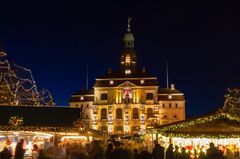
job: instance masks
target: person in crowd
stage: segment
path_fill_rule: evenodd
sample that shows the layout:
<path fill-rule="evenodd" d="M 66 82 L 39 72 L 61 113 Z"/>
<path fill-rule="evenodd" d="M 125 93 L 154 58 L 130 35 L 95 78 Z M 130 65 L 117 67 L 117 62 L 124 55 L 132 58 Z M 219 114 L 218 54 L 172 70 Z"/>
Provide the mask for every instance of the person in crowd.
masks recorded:
<path fill-rule="evenodd" d="M 137 148 L 133 149 L 132 159 L 139 159 L 139 154 L 137 149 L 135 149 Z"/>
<path fill-rule="evenodd" d="M 157 140 L 155 140 L 154 143 L 155 144 L 154 148 L 152 152 L 152 158 L 155 159 L 164 159 L 164 147 L 163 147 L 159 144 Z"/>
<path fill-rule="evenodd" d="M 185 147 L 182 147 L 181 152 L 180 159 L 190 159 L 190 154 L 188 153 L 187 152 Z"/>
<path fill-rule="evenodd" d="M 15 150 L 15 152 L 14 159 L 24 159 L 24 157 L 25 151 L 23 147 L 24 141 L 24 139 L 21 139 L 19 143 L 17 143 Z"/>
<path fill-rule="evenodd" d="M 60 147 L 59 147 L 58 143 L 59 145 L 59 141 L 60 140 L 56 139 L 54 141 L 54 146 L 49 147 L 45 152 L 46 152 L 46 156 L 52 159 L 65 159 L 66 157 L 66 153 L 64 149 Z"/>
<path fill-rule="evenodd" d="M 139 159 L 152 159 L 152 155 L 147 151 L 147 147 L 143 147 L 143 149 L 139 156 Z"/>
<path fill-rule="evenodd" d="M 93 141 L 92 146 L 92 148 L 90 152 L 89 153 L 89 159 L 103 159 L 104 157 L 104 153 L 103 149 L 100 145 L 100 141 Z"/>
<path fill-rule="evenodd" d="M 214 143 L 210 143 L 210 146 L 207 150 L 206 155 L 206 159 L 217 159 L 218 155 L 218 151 L 217 150 L 214 146 Z"/>
<path fill-rule="evenodd" d="M 32 159 L 38 159 L 39 151 L 39 149 L 37 145 L 35 144 L 33 145 L 32 154 Z"/>
<path fill-rule="evenodd" d="M 105 154 L 105 158 L 108 159 L 112 159 L 112 155 L 113 145 L 112 143 L 109 143 L 106 150 Z"/>
<path fill-rule="evenodd" d="M 54 146 L 54 138 L 52 137 L 48 140 L 50 141 L 46 140 L 45 139 L 44 145 L 44 149 L 47 150 L 49 148 Z"/>
<path fill-rule="evenodd" d="M 84 149 L 79 145 L 76 145 L 72 146 L 70 151 L 69 152 L 68 158 L 66 159 L 87 159 L 86 149 Z"/>
<path fill-rule="evenodd" d="M 169 144 L 169 145 L 166 152 L 166 159 L 174 159 L 173 145 L 174 144 Z"/>
<path fill-rule="evenodd" d="M 129 152 L 121 147 L 121 143 L 118 141 L 116 141 L 112 144 L 114 144 L 114 148 L 112 152 L 112 155 L 113 159 L 130 159 L 130 155 Z"/>
<path fill-rule="evenodd" d="M 174 154 L 174 158 L 177 159 L 182 159 L 180 158 L 181 156 L 181 155 L 179 151 L 179 146 L 176 145 L 175 147 Z"/>
<path fill-rule="evenodd" d="M 11 159 L 9 158 L 13 157 L 10 150 L 5 146 L 3 150 L 3 151 L 0 152 L 0 159 Z"/>

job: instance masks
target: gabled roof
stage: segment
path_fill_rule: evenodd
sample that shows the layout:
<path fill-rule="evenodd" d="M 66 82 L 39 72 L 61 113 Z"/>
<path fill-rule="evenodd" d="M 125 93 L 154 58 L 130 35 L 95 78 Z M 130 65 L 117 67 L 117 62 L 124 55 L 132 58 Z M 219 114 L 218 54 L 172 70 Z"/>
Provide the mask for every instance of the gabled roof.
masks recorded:
<path fill-rule="evenodd" d="M 230 115 L 230 114 L 225 113 L 221 113 L 215 112 L 217 113 L 202 116 L 177 122 L 164 125 L 158 126 L 149 130 L 151 132 L 156 132 L 161 133 L 166 136 L 171 136 L 188 137 L 197 136 L 199 137 L 214 136 L 219 138 L 228 136 L 229 137 L 240 137 L 240 117 Z"/>
<path fill-rule="evenodd" d="M 175 89 L 167 88 L 159 88 L 158 93 L 159 94 L 182 94 L 180 91 L 174 88 Z"/>
<path fill-rule="evenodd" d="M 49 107 L 19 106 L 0 106 L 0 126 L 9 126 L 9 119 L 14 116 L 18 116 L 23 118 L 23 126 L 48 127 L 73 127 L 73 122 L 80 118 L 80 108 L 57 107 Z"/>
<path fill-rule="evenodd" d="M 97 77 L 96 79 L 105 79 L 120 78 L 152 78 L 150 77 L 156 78 L 156 76 L 151 75 L 146 72 L 144 72 L 140 70 L 135 70 L 130 73 L 132 74 L 126 74 L 122 71 L 114 71 L 110 73 Z"/>
<path fill-rule="evenodd" d="M 114 80 L 112 85 L 111 83 L 110 85 L 110 81 L 108 80 L 97 80 L 94 86 L 95 87 L 117 87 L 123 83 L 128 82 L 129 82 L 137 86 L 158 86 L 158 83 L 156 79 L 147 79 L 143 82 L 145 83 L 143 84 L 140 83 L 140 79 L 130 79 L 126 78 L 125 80 L 124 78 L 122 79 Z"/>
<path fill-rule="evenodd" d="M 185 98 L 183 93 L 182 93 L 178 90 L 174 88 L 173 89 L 171 88 L 159 88 L 158 93 L 158 102 L 159 100 L 164 101 L 185 101 Z M 169 95 L 171 95 L 171 98 L 169 98 Z"/>
<path fill-rule="evenodd" d="M 94 90 L 92 89 L 88 90 L 84 89 L 82 90 L 72 94 L 72 95 L 76 96 L 75 95 L 77 96 L 78 95 L 94 95 Z"/>

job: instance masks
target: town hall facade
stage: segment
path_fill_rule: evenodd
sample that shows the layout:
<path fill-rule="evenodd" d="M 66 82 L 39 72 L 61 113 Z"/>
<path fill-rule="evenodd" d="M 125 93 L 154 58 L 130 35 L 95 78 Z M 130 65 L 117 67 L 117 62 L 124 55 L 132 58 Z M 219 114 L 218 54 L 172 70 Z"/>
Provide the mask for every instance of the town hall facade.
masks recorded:
<path fill-rule="evenodd" d="M 134 37 L 130 27 L 130 22 L 129 20 L 127 31 L 123 37 L 124 47 L 120 57 L 120 62 L 121 68 L 117 71 L 110 70 L 109 68 L 106 74 L 96 78 L 95 84 L 91 90 L 85 90 L 72 94 L 69 101 L 69 106 L 81 108 L 85 119 L 89 125 L 90 128 L 107 132 L 110 134 L 118 134 L 133 135 L 145 130 L 148 126 L 168 124 L 169 123 L 179 121 L 185 119 L 185 101 L 184 94 L 179 91 L 171 84 L 170 88 L 160 88 L 157 77 L 148 74 L 144 67 L 140 70 L 136 68 L 137 62 L 137 54 L 134 48 Z"/>

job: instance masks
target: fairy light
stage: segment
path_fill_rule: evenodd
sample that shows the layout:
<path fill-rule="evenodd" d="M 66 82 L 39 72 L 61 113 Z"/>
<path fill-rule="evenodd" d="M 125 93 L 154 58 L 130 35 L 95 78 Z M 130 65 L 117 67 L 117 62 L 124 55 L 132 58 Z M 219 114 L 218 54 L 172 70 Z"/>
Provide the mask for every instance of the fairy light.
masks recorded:
<path fill-rule="evenodd" d="M 52 98 L 51 94 L 48 90 L 44 89 L 39 91 L 37 87 L 36 83 L 33 77 L 31 70 L 21 66 L 15 64 L 11 65 L 8 60 L 1 61 L 1 58 L 0 60 L 0 78 L 1 88 L 2 88 L 0 92 L 1 96 L 0 97 L 0 105 L 14 105 L 12 106 L 20 105 L 24 105 L 43 106 L 47 106 L 45 105 L 51 106 L 55 105 Z M 0 58 L 5 57 L 7 54 L 3 52 L 0 52 Z"/>

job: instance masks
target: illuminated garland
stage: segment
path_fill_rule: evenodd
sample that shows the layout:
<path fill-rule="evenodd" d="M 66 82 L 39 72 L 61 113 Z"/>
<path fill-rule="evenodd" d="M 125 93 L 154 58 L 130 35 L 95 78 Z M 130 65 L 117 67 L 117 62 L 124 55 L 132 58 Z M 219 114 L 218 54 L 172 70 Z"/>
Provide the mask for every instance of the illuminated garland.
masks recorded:
<path fill-rule="evenodd" d="M 23 118 L 18 116 L 12 116 L 14 117 L 10 117 L 9 122 L 9 124 L 13 127 L 17 127 L 23 124 Z"/>
<path fill-rule="evenodd" d="M 28 126 L 19 126 L 15 127 L 11 126 L 0 126 L 0 131 L 33 131 L 44 132 L 61 133 L 59 132 L 64 133 L 79 133 L 79 132 L 79 128 L 67 127 L 44 127 Z M 97 130 L 89 129 L 85 132 L 89 132 L 100 136 L 102 136 L 106 134 L 102 132 Z M 82 132 L 80 132 L 80 133 L 84 133 Z"/>
<path fill-rule="evenodd" d="M 8 61 L 8 60 L 1 61 L 1 57 L 2 58 L 8 55 L 4 52 L 0 52 L 0 105 L 6 105 L 17 106 L 19 105 L 26 106 L 24 105 L 39 106 L 45 105 L 50 106 L 54 106 L 55 104 L 52 97 L 50 92 L 49 91 L 44 89 L 40 91 L 37 88 L 37 86 L 32 74 L 31 70 L 28 69 L 17 65 L 15 64 L 11 65 Z"/>
<path fill-rule="evenodd" d="M 188 138 L 204 138 L 219 139 L 234 138 L 240 138 L 240 134 L 235 134 L 221 135 L 223 134 L 215 135 L 206 135 L 208 134 L 196 135 L 197 136 L 190 134 L 186 134 L 170 133 L 162 133 L 163 136 L 169 137 L 173 137 Z"/>
<path fill-rule="evenodd" d="M 85 120 L 80 118 L 78 119 L 77 120 L 73 122 L 73 126 L 80 129 L 81 131 L 88 130 L 89 126 L 89 123 Z"/>
<path fill-rule="evenodd" d="M 198 118 L 194 120 L 186 121 L 184 121 L 180 123 L 173 124 L 168 126 L 169 125 L 164 126 L 161 128 L 152 129 L 148 130 L 148 132 L 153 133 L 158 133 L 163 134 L 169 136 L 187 137 L 191 137 L 191 135 L 189 134 L 180 134 L 174 133 L 176 134 L 170 133 L 167 132 L 171 131 L 169 132 L 179 129 L 189 127 L 199 124 L 204 124 L 207 122 L 209 122 L 220 119 L 227 119 L 231 121 L 235 121 L 239 123 L 240 125 L 240 118 L 237 116 L 233 116 L 229 114 L 225 113 L 216 113 L 218 114 L 211 115 L 204 117 Z M 215 138 L 220 137 L 218 138 L 233 137 L 240 137 L 240 135 L 219 135 Z M 198 137 L 204 137 L 208 136 L 209 137 L 214 138 L 214 136 L 208 135 L 201 135 Z"/>
<path fill-rule="evenodd" d="M 221 111 L 224 112 L 228 113 L 232 115 L 240 116 L 240 89 L 228 89 L 228 94 L 225 95 L 225 100 L 223 108 L 222 107 Z"/>

